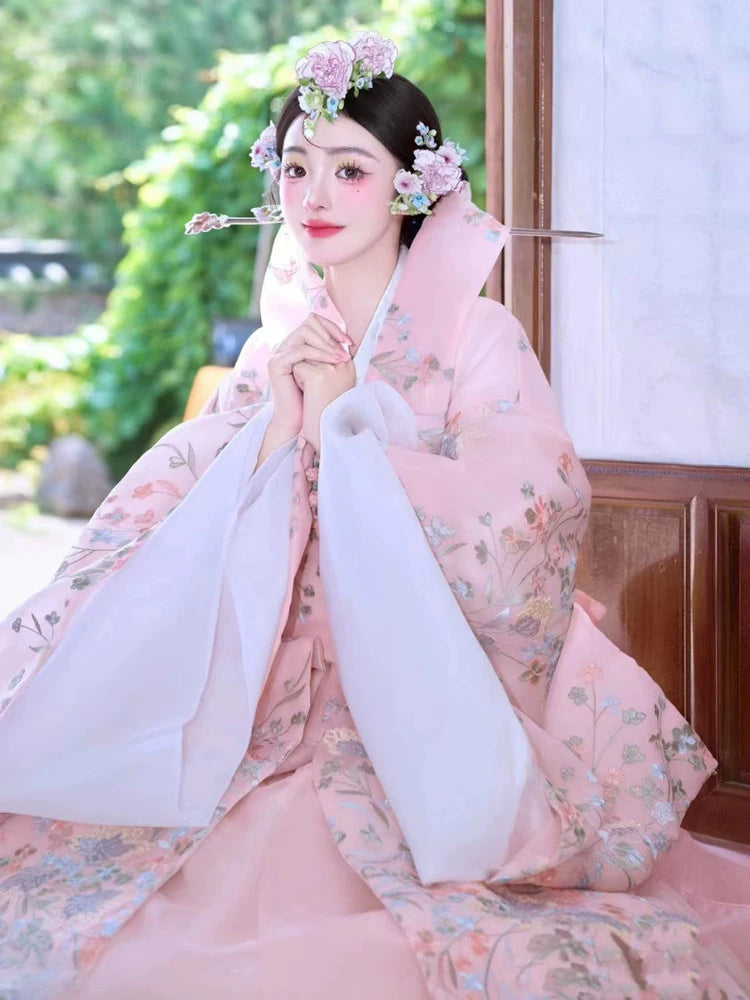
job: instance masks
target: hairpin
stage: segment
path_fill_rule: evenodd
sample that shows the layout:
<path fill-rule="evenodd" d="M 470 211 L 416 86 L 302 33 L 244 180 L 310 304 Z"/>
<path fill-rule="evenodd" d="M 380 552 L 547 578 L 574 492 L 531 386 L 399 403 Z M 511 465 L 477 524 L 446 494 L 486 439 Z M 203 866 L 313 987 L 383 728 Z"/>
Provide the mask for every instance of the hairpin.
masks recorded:
<path fill-rule="evenodd" d="M 227 228 L 232 225 L 255 225 L 277 223 L 282 223 L 284 219 L 280 206 L 262 206 L 251 209 L 253 215 L 249 217 L 232 217 L 224 214 L 220 215 L 208 212 L 196 213 L 185 226 L 185 235 L 192 235 L 206 232 L 216 229 Z"/>
<path fill-rule="evenodd" d="M 185 231 L 188 236 L 216 229 L 226 228 L 233 225 L 257 225 L 267 223 L 283 223 L 284 219 L 279 206 L 264 206 L 252 209 L 254 216 L 250 217 L 233 217 L 205 212 L 196 214 L 186 225 Z M 590 231 L 578 231 L 554 229 L 538 229 L 523 227 L 511 227 L 509 235 L 513 236 L 603 238 L 604 234 Z M 266 217 L 261 217 L 266 213 Z"/>

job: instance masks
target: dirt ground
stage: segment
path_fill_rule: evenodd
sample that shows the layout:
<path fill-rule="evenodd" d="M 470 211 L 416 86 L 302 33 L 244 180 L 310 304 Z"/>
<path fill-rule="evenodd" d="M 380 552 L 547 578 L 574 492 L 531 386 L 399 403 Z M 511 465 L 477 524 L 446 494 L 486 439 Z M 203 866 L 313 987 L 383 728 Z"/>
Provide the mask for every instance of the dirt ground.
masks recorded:
<path fill-rule="evenodd" d="M 38 513 L 32 504 L 23 504 L 18 506 L 0 510 L 0 621 L 27 598 L 51 582 L 55 572 L 87 521 L 83 519 L 66 519 Z"/>

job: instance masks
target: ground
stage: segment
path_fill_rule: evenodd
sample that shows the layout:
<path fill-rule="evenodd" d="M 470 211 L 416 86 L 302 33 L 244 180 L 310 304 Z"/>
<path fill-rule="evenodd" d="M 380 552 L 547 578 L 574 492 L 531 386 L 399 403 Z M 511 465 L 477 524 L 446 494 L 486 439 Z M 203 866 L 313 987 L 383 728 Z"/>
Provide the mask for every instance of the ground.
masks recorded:
<path fill-rule="evenodd" d="M 86 523 L 86 519 L 68 519 L 39 514 L 35 506 L 29 502 L 5 509 L 0 509 L 0 621 L 27 598 L 48 584 L 71 546 Z"/>

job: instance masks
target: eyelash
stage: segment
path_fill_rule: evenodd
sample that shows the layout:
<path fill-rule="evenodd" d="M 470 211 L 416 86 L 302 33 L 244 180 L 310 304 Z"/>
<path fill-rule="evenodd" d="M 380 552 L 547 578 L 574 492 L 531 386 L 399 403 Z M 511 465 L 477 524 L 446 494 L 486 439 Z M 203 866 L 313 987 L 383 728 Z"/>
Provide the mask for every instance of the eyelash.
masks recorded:
<path fill-rule="evenodd" d="M 365 176 L 365 172 L 354 162 L 341 163 L 337 169 L 336 173 L 343 169 L 355 171 L 355 176 L 341 178 L 347 182 L 356 182 L 360 180 Z M 299 179 L 299 175 L 295 176 L 290 173 L 290 170 L 295 168 L 304 169 L 301 165 L 292 161 L 287 161 L 282 166 L 282 174 L 289 179 Z"/>

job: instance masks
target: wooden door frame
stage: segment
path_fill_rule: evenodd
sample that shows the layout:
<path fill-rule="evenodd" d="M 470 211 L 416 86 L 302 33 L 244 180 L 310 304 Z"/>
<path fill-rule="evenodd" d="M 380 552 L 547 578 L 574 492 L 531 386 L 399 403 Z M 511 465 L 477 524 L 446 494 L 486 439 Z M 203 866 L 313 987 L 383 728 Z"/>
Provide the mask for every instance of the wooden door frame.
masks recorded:
<path fill-rule="evenodd" d="M 487 0 L 486 138 L 487 210 L 499 220 L 517 226 L 544 228 L 551 227 L 553 0 Z M 523 324 L 546 374 L 550 378 L 551 329 L 550 237 L 511 237 L 487 283 L 487 296 L 505 302 Z"/>

